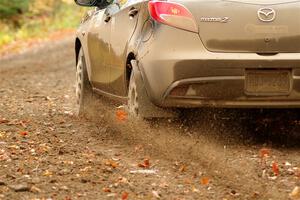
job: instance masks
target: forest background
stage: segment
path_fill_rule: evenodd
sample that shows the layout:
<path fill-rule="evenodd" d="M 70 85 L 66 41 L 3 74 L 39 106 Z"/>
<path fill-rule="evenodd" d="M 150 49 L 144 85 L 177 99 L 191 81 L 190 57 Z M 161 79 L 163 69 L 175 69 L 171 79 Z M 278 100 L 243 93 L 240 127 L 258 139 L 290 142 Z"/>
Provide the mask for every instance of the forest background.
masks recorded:
<path fill-rule="evenodd" d="M 8 46 L 13 43 L 16 43 L 34 39 L 43 39 L 54 33 L 60 33 L 62 34 L 73 31 L 78 25 L 86 9 L 76 5 L 73 0 L 0 0 L 0 50 Z"/>

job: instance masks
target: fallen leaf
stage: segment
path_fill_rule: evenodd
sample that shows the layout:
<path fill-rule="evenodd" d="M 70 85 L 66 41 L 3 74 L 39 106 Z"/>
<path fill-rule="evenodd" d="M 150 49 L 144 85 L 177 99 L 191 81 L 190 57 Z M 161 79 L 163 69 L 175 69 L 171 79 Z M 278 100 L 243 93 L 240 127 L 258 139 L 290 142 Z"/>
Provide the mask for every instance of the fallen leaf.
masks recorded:
<path fill-rule="evenodd" d="M 25 124 L 29 122 L 27 121 L 23 120 L 19 122 L 19 126 L 20 125 L 24 128 L 26 128 L 28 126 Z"/>
<path fill-rule="evenodd" d="M 22 136 L 27 136 L 28 134 L 28 132 L 26 131 L 21 131 L 20 134 Z"/>
<path fill-rule="evenodd" d="M 0 130 L 0 138 L 2 138 L 6 137 L 6 136 L 5 132 L 1 132 Z"/>
<path fill-rule="evenodd" d="M 300 169 L 298 167 L 294 167 L 292 170 L 292 171 L 295 175 L 296 177 L 300 178 Z"/>
<path fill-rule="evenodd" d="M 63 199 L 65 200 L 72 200 L 72 198 L 68 196 Z"/>
<path fill-rule="evenodd" d="M 201 185 L 208 185 L 210 181 L 208 177 L 203 177 L 203 179 L 202 177 L 200 181 Z"/>
<path fill-rule="evenodd" d="M 124 110 L 117 110 L 116 113 L 116 118 L 117 120 L 122 122 L 126 120 L 127 118 L 127 112 Z"/>
<path fill-rule="evenodd" d="M 110 193 L 111 191 L 111 189 L 106 187 L 102 189 L 104 193 L 105 192 Z"/>
<path fill-rule="evenodd" d="M 145 168 L 150 168 L 150 163 L 149 159 L 144 159 L 143 163 L 139 163 L 138 166 L 138 167 Z"/>
<path fill-rule="evenodd" d="M 299 199 L 300 199 L 300 187 L 296 186 L 293 190 L 289 195 L 291 199 L 296 199 L 294 200 Z"/>
<path fill-rule="evenodd" d="M 191 179 L 185 179 L 184 182 L 186 184 L 192 184 L 192 183 Z"/>
<path fill-rule="evenodd" d="M 231 190 L 229 194 L 232 196 L 239 196 L 240 194 L 235 191 L 236 190 Z"/>
<path fill-rule="evenodd" d="M 43 174 L 43 176 L 52 176 L 54 174 L 48 170 L 46 170 Z"/>
<path fill-rule="evenodd" d="M 273 163 L 272 161 L 272 168 L 273 172 L 277 177 L 279 174 L 279 168 L 278 164 L 274 161 Z"/>
<path fill-rule="evenodd" d="M 187 166 L 186 165 L 182 165 L 179 169 L 180 172 L 186 172 L 187 170 Z"/>
<path fill-rule="evenodd" d="M 4 118 L 3 118 L 1 119 L 0 120 L 0 124 L 7 123 L 10 121 Z"/>
<path fill-rule="evenodd" d="M 128 184 L 128 180 L 124 177 L 119 177 L 118 179 L 118 183 Z"/>
<path fill-rule="evenodd" d="M 42 190 L 35 186 L 32 186 L 30 189 L 31 192 L 36 193 L 40 193 L 41 191 Z"/>
<path fill-rule="evenodd" d="M 105 163 L 106 166 L 109 166 L 113 168 L 117 168 L 119 164 L 116 162 L 112 160 L 107 160 Z"/>
<path fill-rule="evenodd" d="M 271 153 L 270 149 L 265 148 L 261 148 L 263 149 L 260 149 L 260 157 L 263 158 L 271 156 L 270 155 L 270 151 Z"/>
<path fill-rule="evenodd" d="M 123 192 L 121 198 L 123 200 L 127 200 L 129 195 L 127 192 Z"/>
<path fill-rule="evenodd" d="M 259 195 L 260 197 L 260 192 L 255 191 L 252 196 L 252 198 L 258 199 Z"/>
<path fill-rule="evenodd" d="M 201 192 L 196 188 L 193 186 L 192 188 L 192 192 L 197 193 Z"/>
<path fill-rule="evenodd" d="M 161 196 L 158 192 L 153 190 L 152 193 L 155 198 L 160 199 L 161 197 Z"/>

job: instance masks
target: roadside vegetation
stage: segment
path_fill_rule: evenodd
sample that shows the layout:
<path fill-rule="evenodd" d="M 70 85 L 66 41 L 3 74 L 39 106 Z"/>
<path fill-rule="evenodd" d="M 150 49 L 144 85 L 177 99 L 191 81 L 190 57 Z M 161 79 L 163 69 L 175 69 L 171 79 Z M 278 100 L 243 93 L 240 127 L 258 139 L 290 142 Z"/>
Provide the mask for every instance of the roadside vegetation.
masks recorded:
<path fill-rule="evenodd" d="M 67 30 L 73 30 L 78 24 L 85 10 L 84 8 L 75 5 L 74 0 L 0 0 L 0 50 L 4 48 L 7 45 L 17 41 L 22 41 L 34 38 L 46 38 L 51 34 L 58 31 Z"/>

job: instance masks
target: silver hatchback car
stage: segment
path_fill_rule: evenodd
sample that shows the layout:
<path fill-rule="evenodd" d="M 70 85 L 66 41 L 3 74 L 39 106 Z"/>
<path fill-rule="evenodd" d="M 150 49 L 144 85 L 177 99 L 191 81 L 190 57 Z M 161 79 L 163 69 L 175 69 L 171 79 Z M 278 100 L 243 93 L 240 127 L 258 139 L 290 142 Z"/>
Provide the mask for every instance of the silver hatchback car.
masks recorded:
<path fill-rule="evenodd" d="M 117 1 L 103 0 L 75 0 L 78 5 L 96 7 L 87 13 L 78 29 L 75 44 L 77 71 L 77 98 L 79 113 L 84 113 L 90 102 L 87 98 L 95 92 L 127 103 L 129 110 L 132 115 L 144 117 L 170 116 L 169 108 L 214 106 L 223 107 L 300 107 L 300 0 L 294 0 L 135 0 L 121 0 Z"/>

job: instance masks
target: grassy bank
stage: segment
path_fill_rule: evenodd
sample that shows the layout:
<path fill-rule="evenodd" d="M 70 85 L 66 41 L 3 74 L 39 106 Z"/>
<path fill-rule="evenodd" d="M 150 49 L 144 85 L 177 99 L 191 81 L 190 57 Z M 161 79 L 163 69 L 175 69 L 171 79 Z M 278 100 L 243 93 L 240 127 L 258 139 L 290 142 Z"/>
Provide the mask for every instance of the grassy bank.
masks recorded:
<path fill-rule="evenodd" d="M 41 3 L 32 4 L 28 12 L 18 16 L 5 19 L 0 19 L 0 49 L 6 48 L 4 47 L 16 41 L 22 41 L 34 38 L 45 38 L 54 32 L 60 31 L 65 29 L 69 30 L 77 27 L 85 11 L 85 9 L 76 5 L 72 0 L 64 0 L 59 3 L 59 5 L 49 4 L 48 5 Z"/>

